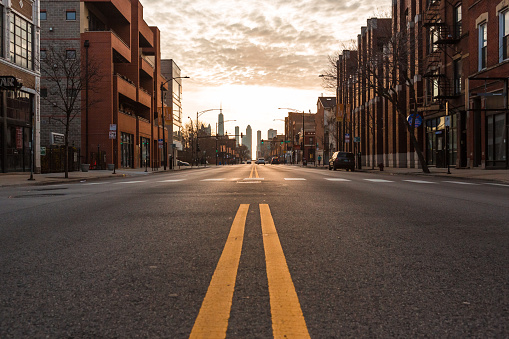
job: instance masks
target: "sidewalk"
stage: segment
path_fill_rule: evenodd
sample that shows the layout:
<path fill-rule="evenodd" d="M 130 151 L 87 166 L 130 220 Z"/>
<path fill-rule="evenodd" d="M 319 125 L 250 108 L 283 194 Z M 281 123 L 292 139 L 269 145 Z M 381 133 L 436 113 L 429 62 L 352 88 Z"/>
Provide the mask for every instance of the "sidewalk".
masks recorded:
<path fill-rule="evenodd" d="M 145 168 L 129 169 L 119 169 L 115 170 L 115 174 L 109 170 L 91 170 L 87 172 L 76 171 L 68 173 L 69 178 L 65 179 L 65 172 L 58 173 L 36 174 L 32 175 L 34 180 L 29 180 L 30 176 L 30 172 L 22 172 L 0 173 L 0 187 L 13 186 L 21 186 L 44 185 L 56 184 L 94 180 L 98 180 L 106 178 L 125 177 L 133 177 L 151 175 L 162 173 L 176 172 L 180 171 L 201 168 L 205 167 L 183 167 L 170 170 L 168 168 L 165 172 L 163 166 L 153 171 L 150 167 L 145 173 Z"/>

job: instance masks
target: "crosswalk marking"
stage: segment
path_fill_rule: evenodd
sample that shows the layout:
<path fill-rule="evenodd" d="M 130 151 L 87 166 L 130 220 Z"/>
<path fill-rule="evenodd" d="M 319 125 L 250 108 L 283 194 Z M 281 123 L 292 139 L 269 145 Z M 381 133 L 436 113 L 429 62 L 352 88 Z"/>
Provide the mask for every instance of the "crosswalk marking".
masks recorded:
<path fill-rule="evenodd" d="M 142 183 L 146 182 L 146 180 L 144 181 L 131 181 L 117 182 L 113 184 L 129 184 Z"/>
<path fill-rule="evenodd" d="M 433 182 L 421 180 L 403 180 L 403 181 L 415 183 L 424 184 L 434 184 L 437 182 Z"/>
<path fill-rule="evenodd" d="M 200 180 L 204 182 L 215 181 L 223 181 L 226 179 L 224 178 L 212 178 L 210 179 L 206 179 Z"/>
<path fill-rule="evenodd" d="M 384 183 L 395 182 L 393 181 L 382 179 L 364 179 L 364 180 L 372 182 Z"/>
<path fill-rule="evenodd" d="M 352 180 L 341 178 L 325 178 L 325 180 L 331 181 L 335 181 L 348 182 Z"/>
<path fill-rule="evenodd" d="M 303 178 L 284 178 L 284 180 L 289 181 L 304 181 L 307 179 Z"/>
<path fill-rule="evenodd" d="M 169 180 L 157 181 L 161 183 L 176 182 L 180 182 L 185 180 L 187 179 L 167 179 Z"/>
<path fill-rule="evenodd" d="M 258 178 L 245 178 L 242 180 L 247 181 L 263 181 L 264 179 L 265 178 L 260 178 L 256 177 Z"/>
<path fill-rule="evenodd" d="M 479 184 L 467 182 L 453 181 L 444 181 L 442 182 L 451 183 L 463 185 L 479 185 Z"/>

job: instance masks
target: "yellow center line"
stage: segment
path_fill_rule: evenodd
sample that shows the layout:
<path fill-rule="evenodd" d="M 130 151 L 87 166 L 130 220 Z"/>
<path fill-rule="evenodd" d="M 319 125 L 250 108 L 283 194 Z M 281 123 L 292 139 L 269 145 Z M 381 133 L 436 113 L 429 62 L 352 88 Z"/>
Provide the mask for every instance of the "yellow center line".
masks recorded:
<path fill-rule="evenodd" d="M 204 299 L 191 333 L 189 338 L 225 338 L 229 319 L 238 267 L 242 249 L 245 225 L 249 207 L 249 204 L 241 204 L 232 225 L 229 235 Z"/>
<path fill-rule="evenodd" d="M 258 171 L 257 172 L 257 167 L 256 166 L 254 167 L 255 173 L 255 177 L 258 178 L 259 178 Z"/>
<path fill-rule="evenodd" d="M 271 309 L 273 334 L 274 338 L 310 338 L 310 337 L 295 289 L 279 239 L 268 204 L 260 204 L 260 210 L 261 222 L 266 260 L 266 267 L 268 282 Z"/>
<path fill-rule="evenodd" d="M 252 167 L 249 178 L 252 178 L 253 177 L 253 173 L 255 169 L 255 167 L 253 164 Z"/>

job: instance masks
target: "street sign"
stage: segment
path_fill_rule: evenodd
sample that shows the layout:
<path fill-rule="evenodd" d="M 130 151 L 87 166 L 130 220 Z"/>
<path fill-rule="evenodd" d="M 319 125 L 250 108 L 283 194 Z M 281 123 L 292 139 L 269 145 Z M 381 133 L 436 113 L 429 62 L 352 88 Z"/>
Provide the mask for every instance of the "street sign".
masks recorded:
<path fill-rule="evenodd" d="M 359 137 L 354 137 L 353 139 L 355 143 L 359 143 L 361 140 L 361 138 Z"/>
<path fill-rule="evenodd" d="M 109 131 L 109 139 L 116 139 L 116 131 Z"/>
<path fill-rule="evenodd" d="M 446 116 L 444 117 L 445 119 L 445 125 L 446 127 L 450 127 L 450 116 Z"/>
<path fill-rule="evenodd" d="M 46 154 L 46 147 L 41 147 L 40 150 L 40 154 L 41 156 L 45 156 Z"/>
<path fill-rule="evenodd" d="M 51 132 L 50 137 L 50 143 L 53 145 L 64 145 L 65 141 L 65 137 L 64 134 L 57 133 L 53 132 Z"/>
<path fill-rule="evenodd" d="M 116 131 L 117 129 L 117 125 L 115 124 L 110 124 L 110 126 L 109 130 L 112 131 Z"/>
<path fill-rule="evenodd" d="M 350 142 L 350 134 L 345 134 L 345 142 L 348 143 Z"/>
<path fill-rule="evenodd" d="M 158 145 L 161 150 L 163 147 L 163 139 L 158 139 Z"/>
<path fill-rule="evenodd" d="M 415 128 L 420 127 L 422 123 L 422 117 L 418 115 L 417 116 L 415 119 Z M 408 124 L 409 123 L 411 126 L 413 123 L 413 119 L 414 121 L 415 114 L 412 114 L 407 117 Z"/>

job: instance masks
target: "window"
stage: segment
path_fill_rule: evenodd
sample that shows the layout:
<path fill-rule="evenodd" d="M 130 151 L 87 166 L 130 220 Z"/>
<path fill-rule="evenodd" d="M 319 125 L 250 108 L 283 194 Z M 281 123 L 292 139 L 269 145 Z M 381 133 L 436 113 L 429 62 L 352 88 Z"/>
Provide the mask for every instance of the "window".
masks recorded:
<path fill-rule="evenodd" d="M 32 51 L 33 43 L 32 39 L 33 33 L 33 25 L 29 22 L 23 19 L 14 13 L 10 25 L 10 61 L 24 68 L 33 69 L 33 64 Z"/>
<path fill-rule="evenodd" d="M 40 16 L 40 20 L 42 21 L 47 20 L 47 13 L 46 11 L 42 11 L 41 9 Z"/>
<path fill-rule="evenodd" d="M 41 88 L 40 91 L 40 96 L 44 98 L 46 98 L 48 96 L 48 92 L 47 88 Z"/>
<path fill-rule="evenodd" d="M 458 39 L 461 37 L 462 31 L 462 11 L 461 4 L 460 4 L 454 8 L 454 36 L 457 40 Z"/>
<path fill-rule="evenodd" d="M 66 92 L 67 97 L 75 97 L 78 95 L 78 91 L 79 90 L 75 89 L 70 88 L 72 89 L 67 89 Z"/>
<path fill-rule="evenodd" d="M 40 53 L 40 59 L 42 60 L 46 59 L 47 55 L 47 51 L 45 50 L 41 50 Z"/>
<path fill-rule="evenodd" d="M 504 11 L 499 14 L 499 62 L 509 58 L 509 50 L 508 46 L 509 42 L 509 10 L 505 9 Z"/>
<path fill-rule="evenodd" d="M 485 22 L 481 24 L 480 23 L 478 30 L 479 38 L 479 42 L 478 46 L 479 46 L 478 52 L 479 60 L 478 66 L 478 70 L 481 70 L 487 67 L 487 23 Z"/>
<path fill-rule="evenodd" d="M 4 29 L 3 10 L 4 8 L 1 4 L 0 7 L 0 57 L 4 57 L 4 46 L 3 48 L 4 42 L 4 37 L 3 32 L 4 34 Z"/>
<path fill-rule="evenodd" d="M 454 94 L 458 95 L 461 93 L 462 87 L 461 88 L 462 82 L 462 64 L 461 59 L 457 59 L 459 60 L 454 60 L 453 64 L 454 70 Z"/>
<path fill-rule="evenodd" d="M 66 50 L 66 58 L 69 59 L 76 59 L 76 51 L 74 50 Z"/>
<path fill-rule="evenodd" d="M 73 21 L 77 20 L 76 19 L 76 11 L 66 11 L 66 20 Z"/>

